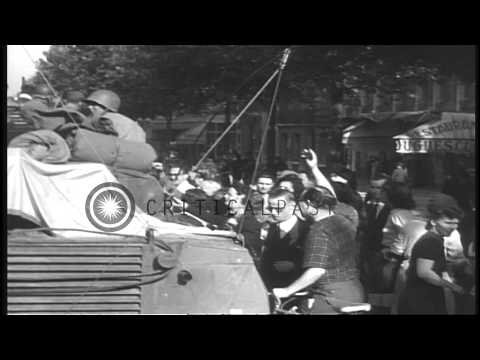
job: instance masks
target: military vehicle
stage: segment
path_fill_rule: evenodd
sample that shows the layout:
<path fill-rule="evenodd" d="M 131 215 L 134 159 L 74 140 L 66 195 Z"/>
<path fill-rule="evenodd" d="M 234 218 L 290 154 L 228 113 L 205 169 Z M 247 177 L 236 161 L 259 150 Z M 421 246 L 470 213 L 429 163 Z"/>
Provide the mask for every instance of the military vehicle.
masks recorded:
<path fill-rule="evenodd" d="M 55 229 L 8 208 L 8 243 L 7 258 L 8 314 L 269 314 L 270 310 L 268 294 L 247 249 L 235 242 L 233 237 L 213 231 L 202 234 L 174 234 L 160 235 L 153 230 L 147 228 L 144 236 L 132 236 L 99 234 L 98 239 L 86 230 L 89 236 L 63 237 L 55 235 Z M 21 117 L 18 107 L 13 104 L 8 109 L 8 142 L 17 135 L 34 129 L 33 125 Z M 19 181 L 9 173 L 8 182 Z M 56 208 L 51 210 L 60 213 L 65 209 Z"/>
<path fill-rule="evenodd" d="M 214 236 L 167 236 L 160 238 L 147 237 L 143 238 L 114 237 L 110 239 L 74 238 L 67 239 L 51 236 L 43 232 L 24 229 L 16 229 L 8 233 L 8 273 L 7 277 L 8 291 L 7 314 L 266 314 L 270 312 L 268 296 L 247 249 L 233 243 L 232 239 Z"/>

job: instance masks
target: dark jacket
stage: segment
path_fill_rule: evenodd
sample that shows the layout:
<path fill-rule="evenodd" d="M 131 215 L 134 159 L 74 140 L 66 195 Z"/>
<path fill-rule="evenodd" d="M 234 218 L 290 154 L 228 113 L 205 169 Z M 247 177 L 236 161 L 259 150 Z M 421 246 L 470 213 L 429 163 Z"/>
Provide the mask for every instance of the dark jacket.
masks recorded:
<path fill-rule="evenodd" d="M 304 221 L 299 219 L 294 227 L 282 238 L 280 238 L 280 231 L 277 224 L 271 224 L 265 243 L 265 247 L 262 255 L 261 266 L 261 274 L 264 279 L 267 288 L 282 287 L 289 285 L 301 275 L 302 271 L 301 265 L 303 258 L 303 249 L 304 243 L 310 224 Z"/>
<path fill-rule="evenodd" d="M 383 229 L 386 223 L 391 210 L 391 207 L 387 202 L 383 207 L 378 214 L 376 214 L 377 208 L 371 201 L 367 199 L 364 204 L 364 216 L 362 220 L 362 234 L 363 232 L 362 240 L 364 247 L 370 251 L 378 251 L 382 248 L 381 244 L 383 236 Z"/>

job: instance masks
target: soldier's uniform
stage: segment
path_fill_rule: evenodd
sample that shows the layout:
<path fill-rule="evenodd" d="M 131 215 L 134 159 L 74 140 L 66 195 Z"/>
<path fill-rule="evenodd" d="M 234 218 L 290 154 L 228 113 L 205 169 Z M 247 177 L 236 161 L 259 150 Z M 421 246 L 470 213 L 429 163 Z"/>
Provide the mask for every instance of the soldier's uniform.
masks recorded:
<path fill-rule="evenodd" d="M 85 99 L 85 103 L 98 106 L 104 109 L 104 112 L 99 115 L 95 113 L 90 120 L 90 126 L 98 132 L 115 135 L 121 139 L 138 142 L 146 143 L 146 136 L 142 127 L 135 121 L 124 115 L 118 113 L 121 102 L 119 97 L 115 92 L 108 90 L 98 90 L 93 92 L 90 96 Z"/>

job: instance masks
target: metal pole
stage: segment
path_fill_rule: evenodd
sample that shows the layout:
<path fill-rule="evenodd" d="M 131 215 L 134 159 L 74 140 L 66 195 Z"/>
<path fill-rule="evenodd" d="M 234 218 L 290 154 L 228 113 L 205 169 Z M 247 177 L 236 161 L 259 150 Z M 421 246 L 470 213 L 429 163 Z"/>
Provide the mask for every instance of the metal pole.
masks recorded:
<path fill-rule="evenodd" d="M 285 49 L 283 57 L 280 63 L 279 69 L 277 70 L 279 75 L 276 83 L 273 96 L 268 115 L 262 137 L 261 141 L 260 146 L 250 184 L 254 182 L 263 153 L 264 144 L 267 137 L 270 121 L 276 102 L 277 97 L 282 74 L 287 62 L 289 56 L 291 52 L 290 48 Z M 239 225 L 238 229 L 237 234 L 240 234 L 243 229 L 244 224 L 245 220 L 245 213 Z M 246 201 L 247 206 L 252 193 L 252 189 L 250 186 L 247 194 Z M 246 245 L 242 244 L 244 246 Z"/>
<path fill-rule="evenodd" d="M 198 167 L 205 159 L 218 144 L 230 130 L 238 121 L 240 118 L 253 103 L 280 71 L 281 70 L 277 69 L 261 88 L 249 102 L 240 113 L 224 131 L 205 153 L 202 157 L 194 166 L 192 169 L 194 172 Z"/>

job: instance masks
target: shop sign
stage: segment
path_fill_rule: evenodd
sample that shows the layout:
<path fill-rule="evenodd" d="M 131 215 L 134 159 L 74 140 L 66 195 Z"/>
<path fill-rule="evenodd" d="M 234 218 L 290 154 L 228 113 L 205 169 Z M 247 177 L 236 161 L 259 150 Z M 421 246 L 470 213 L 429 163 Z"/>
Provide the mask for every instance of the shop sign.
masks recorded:
<path fill-rule="evenodd" d="M 434 152 L 457 153 L 473 153 L 475 149 L 475 141 L 472 139 L 395 139 L 396 147 L 396 152 L 405 154 L 412 153 L 430 153 Z"/>
<path fill-rule="evenodd" d="M 475 114 L 453 113 L 443 113 L 441 120 L 422 125 L 401 135 L 395 136 L 396 150 L 397 153 L 430 153 L 434 152 L 447 153 L 474 153 L 475 149 Z"/>
<path fill-rule="evenodd" d="M 405 135 L 415 138 L 446 138 L 450 137 L 451 138 L 455 137 L 464 138 L 465 137 L 474 138 L 475 134 L 475 122 L 465 118 L 461 119 L 450 118 L 430 125 L 426 124 L 406 133 Z"/>

